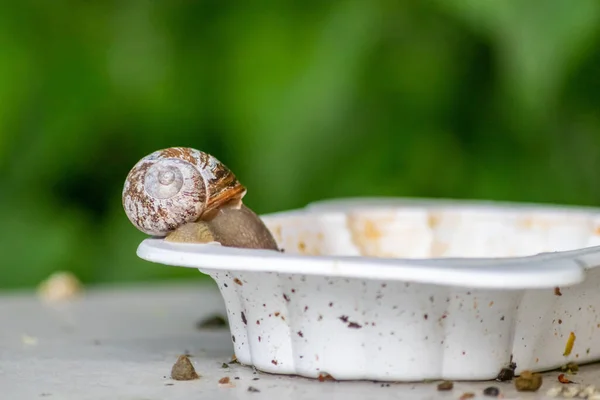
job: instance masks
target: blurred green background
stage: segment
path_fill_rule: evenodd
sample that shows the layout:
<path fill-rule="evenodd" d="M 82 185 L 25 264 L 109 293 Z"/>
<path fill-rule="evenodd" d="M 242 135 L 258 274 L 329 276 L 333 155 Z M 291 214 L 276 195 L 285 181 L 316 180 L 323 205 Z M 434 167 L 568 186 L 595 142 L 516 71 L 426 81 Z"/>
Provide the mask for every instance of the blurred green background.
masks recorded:
<path fill-rule="evenodd" d="M 127 172 L 140 158 L 159 148 L 188 145 L 211 153 L 228 165 L 249 189 L 245 202 L 258 213 L 281 211 L 324 198 L 352 196 L 410 196 L 467 198 L 600 205 L 600 21 L 599 0 L 554 0 L 292 1 L 29 1 L 5 3 L 0 14 L 0 188 L 0 288 L 33 287 L 55 270 L 71 270 L 85 283 L 131 282 L 176 278 L 202 279 L 197 271 L 150 264 L 136 258 L 135 249 L 145 236 L 132 227 L 121 208 L 121 190 Z"/>

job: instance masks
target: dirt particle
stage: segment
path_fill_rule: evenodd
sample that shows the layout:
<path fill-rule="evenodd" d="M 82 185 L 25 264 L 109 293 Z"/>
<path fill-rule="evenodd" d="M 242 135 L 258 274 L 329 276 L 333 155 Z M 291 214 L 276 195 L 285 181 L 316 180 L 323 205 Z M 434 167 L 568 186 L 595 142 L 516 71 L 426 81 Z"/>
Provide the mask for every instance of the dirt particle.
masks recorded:
<path fill-rule="evenodd" d="M 247 320 L 244 312 L 242 310 L 241 315 L 242 322 L 245 324 L 243 325 L 247 325 Z"/>
<path fill-rule="evenodd" d="M 503 382 L 512 380 L 514 376 L 514 373 L 516 369 L 516 363 L 512 362 L 510 362 L 509 366 L 501 369 L 497 377 L 496 378 L 497 381 Z"/>
<path fill-rule="evenodd" d="M 227 363 L 223 363 L 221 367 L 224 368 L 229 368 L 229 365 Z"/>
<path fill-rule="evenodd" d="M 218 380 L 219 384 L 229 384 L 230 382 L 230 378 L 228 377 L 224 377 Z"/>
<path fill-rule="evenodd" d="M 423 317 L 425 320 L 428 320 L 428 314 L 424 314 Z"/>
<path fill-rule="evenodd" d="M 462 394 L 460 398 L 459 396 L 459 400 L 464 400 L 471 399 L 475 397 L 475 393 L 471 392 L 466 392 Z"/>
<path fill-rule="evenodd" d="M 290 299 L 287 295 L 287 294 L 284 293 L 283 296 L 283 297 L 287 303 L 288 301 L 289 303 Z"/>
<path fill-rule="evenodd" d="M 323 317 L 322 315 L 319 315 L 317 320 L 320 321 L 324 318 Z"/>
<path fill-rule="evenodd" d="M 235 343 L 236 340 L 234 335 L 232 335 L 231 338 L 232 338 L 232 342 Z"/>
<path fill-rule="evenodd" d="M 191 380 L 198 379 L 199 375 L 197 374 L 193 365 L 187 356 L 181 354 L 173 366 L 171 372 L 171 378 L 177 380 Z"/>
<path fill-rule="evenodd" d="M 241 280 L 240 279 L 236 277 L 235 279 L 234 277 L 234 283 L 236 283 L 238 285 L 243 286 L 243 284 Z"/>
<path fill-rule="evenodd" d="M 280 312 L 275 312 L 274 315 L 276 317 L 278 317 L 280 314 Z"/>
<path fill-rule="evenodd" d="M 274 359 L 270 362 L 274 365 L 278 365 L 278 361 Z"/>
<path fill-rule="evenodd" d="M 333 302 L 329 302 L 329 307 L 332 307 L 333 306 Z"/>
<path fill-rule="evenodd" d="M 252 386 L 249 386 L 247 390 L 249 392 L 255 393 L 259 393 L 261 391 L 256 388 Z"/>
<path fill-rule="evenodd" d="M 499 319 L 502 321 L 506 320 L 505 319 L 505 316 L 503 316 Z"/>
<path fill-rule="evenodd" d="M 558 321 L 558 324 L 562 324 L 562 319 L 558 319 L 557 323 Z"/>
<path fill-rule="evenodd" d="M 349 322 L 348 324 L 348 328 L 357 329 L 363 328 L 361 327 L 363 326 L 355 322 Z"/>
<path fill-rule="evenodd" d="M 260 343 L 262 339 L 261 336 L 258 336 L 258 340 Z"/>
<path fill-rule="evenodd" d="M 258 325 L 260 325 L 260 320 L 257 320 L 256 323 Z"/>
<path fill-rule="evenodd" d="M 251 380 L 256 381 L 260 379 L 261 378 L 256 377 Z"/>
<path fill-rule="evenodd" d="M 340 316 L 339 318 L 342 322 L 347 323 L 348 321 L 348 317 L 344 315 Z"/>
<path fill-rule="evenodd" d="M 500 391 L 497 387 L 491 386 L 492 387 L 488 387 L 483 390 L 483 394 L 484 396 L 493 397 L 498 397 L 500 393 Z"/>
<path fill-rule="evenodd" d="M 437 385 L 437 390 L 440 391 L 448 391 L 453 389 L 453 385 L 454 386 L 452 381 L 443 381 Z"/>
<path fill-rule="evenodd" d="M 291 291 L 293 293 L 297 292 L 296 291 L 296 290 L 292 288 Z"/>
<path fill-rule="evenodd" d="M 302 331 L 299 331 L 297 332 L 298 336 L 299 336 L 303 338 L 304 337 Z"/>
<path fill-rule="evenodd" d="M 536 373 L 532 373 L 531 371 L 526 370 L 522 371 L 520 376 L 516 378 L 514 383 L 516 390 L 522 392 L 522 391 L 533 392 L 537 391 L 541 387 L 542 383 L 542 376 Z"/>
<path fill-rule="evenodd" d="M 227 322 L 226 318 L 221 315 L 212 315 L 208 317 L 203 319 L 202 319 L 196 324 L 196 328 L 200 330 L 218 329 L 227 328 Z"/>
<path fill-rule="evenodd" d="M 554 294 L 557 296 L 562 296 L 562 295 L 561 291 L 559 287 L 555 287 L 554 290 Z"/>
<path fill-rule="evenodd" d="M 308 306 L 305 306 L 304 308 L 304 312 L 306 312 L 308 310 Z"/>

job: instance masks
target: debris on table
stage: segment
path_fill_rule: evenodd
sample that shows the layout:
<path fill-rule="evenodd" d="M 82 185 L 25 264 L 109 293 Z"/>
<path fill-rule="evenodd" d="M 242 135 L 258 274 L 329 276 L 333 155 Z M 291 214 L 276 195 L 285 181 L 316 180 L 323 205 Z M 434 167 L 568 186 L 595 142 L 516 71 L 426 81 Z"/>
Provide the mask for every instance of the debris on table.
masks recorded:
<path fill-rule="evenodd" d="M 514 375 L 517 365 L 516 363 L 512 361 L 512 357 L 511 355 L 511 360 L 508 366 L 501 369 L 496 379 L 498 381 L 503 382 L 512 380 L 514 377 Z"/>
<path fill-rule="evenodd" d="M 562 296 L 562 294 L 560 288 L 561 287 L 555 287 L 554 290 L 554 294 L 557 296 Z"/>
<path fill-rule="evenodd" d="M 437 390 L 440 391 L 448 391 L 453 389 L 453 382 L 451 381 L 443 381 L 437 385 Z"/>
<path fill-rule="evenodd" d="M 565 365 L 561 366 L 561 371 L 566 373 L 567 374 L 572 375 L 576 375 L 579 370 L 578 364 L 571 362 L 570 362 Z"/>
<path fill-rule="evenodd" d="M 36 346 L 38 343 L 38 339 L 35 337 L 27 335 L 22 335 L 21 340 L 22 343 L 27 346 Z"/>
<path fill-rule="evenodd" d="M 515 379 L 515 387 L 517 391 L 531 391 L 535 392 L 541 387 L 542 383 L 542 376 L 539 374 L 526 370 L 527 371 L 522 371 L 520 376 Z"/>
<path fill-rule="evenodd" d="M 176 380 L 191 380 L 198 379 L 200 376 L 197 374 L 193 365 L 187 356 L 181 354 L 173 366 L 171 372 L 171 377 Z"/>
<path fill-rule="evenodd" d="M 237 359 L 237 357 L 235 354 L 231 357 L 230 364 L 232 364 L 239 363 Z"/>
<path fill-rule="evenodd" d="M 199 321 L 196 325 L 197 329 L 201 330 L 220 329 L 227 328 L 228 324 L 226 318 L 221 315 L 212 315 Z"/>
<path fill-rule="evenodd" d="M 483 394 L 484 396 L 493 397 L 498 397 L 500 393 L 500 391 L 497 387 L 491 386 L 492 387 L 488 387 L 483 390 Z"/>
<path fill-rule="evenodd" d="M 247 390 L 249 392 L 257 393 L 261 391 L 256 388 L 252 386 L 249 386 Z"/>
<path fill-rule="evenodd" d="M 576 337 L 574 333 L 575 332 L 570 332 L 570 334 L 565 347 L 565 352 L 564 350 L 563 356 L 568 356 L 571 354 L 574 344 Z"/>
<path fill-rule="evenodd" d="M 559 374 L 558 377 L 558 381 L 563 384 L 572 384 L 577 382 L 572 381 L 564 374 Z"/>
<path fill-rule="evenodd" d="M 229 368 L 229 365 L 227 363 L 223 363 L 221 367 L 224 368 Z"/>
<path fill-rule="evenodd" d="M 224 377 L 220 379 L 219 378 L 218 384 L 219 382 L 219 387 L 235 388 L 235 384 L 231 382 L 229 377 Z"/>
<path fill-rule="evenodd" d="M 72 272 L 60 271 L 54 273 L 39 285 L 37 291 L 38 297 L 45 302 L 56 302 L 72 300 L 77 298 L 84 292 L 81 283 Z"/>
<path fill-rule="evenodd" d="M 318 379 L 319 382 L 332 381 L 336 381 L 334 377 L 327 373 L 320 373 Z"/>
<path fill-rule="evenodd" d="M 475 397 L 475 393 L 471 392 L 464 392 L 459 399 L 460 400 L 464 400 L 471 399 Z"/>

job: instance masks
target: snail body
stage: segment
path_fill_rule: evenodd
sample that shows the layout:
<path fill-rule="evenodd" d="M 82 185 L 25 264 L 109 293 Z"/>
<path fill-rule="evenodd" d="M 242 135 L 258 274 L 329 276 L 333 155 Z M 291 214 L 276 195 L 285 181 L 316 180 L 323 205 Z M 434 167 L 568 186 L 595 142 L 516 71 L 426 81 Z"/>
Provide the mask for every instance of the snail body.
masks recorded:
<path fill-rule="evenodd" d="M 153 236 L 166 237 L 167 241 L 204 243 L 216 241 L 226 246 L 256 248 L 278 249 L 272 235 L 259 217 L 241 202 L 247 191 L 228 168 L 213 156 L 195 149 L 183 147 L 175 147 L 155 151 L 138 161 L 128 174 L 123 188 L 122 199 L 124 210 L 131 223 L 142 232 Z"/>

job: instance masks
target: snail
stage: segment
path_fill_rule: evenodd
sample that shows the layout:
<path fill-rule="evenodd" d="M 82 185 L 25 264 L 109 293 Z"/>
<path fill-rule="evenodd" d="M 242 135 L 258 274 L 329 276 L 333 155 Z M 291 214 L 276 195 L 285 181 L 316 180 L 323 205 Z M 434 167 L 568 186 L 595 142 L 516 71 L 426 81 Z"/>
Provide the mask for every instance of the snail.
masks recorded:
<path fill-rule="evenodd" d="M 185 243 L 202 243 L 217 242 L 226 247 L 279 250 L 274 237 L 260 218 L 242 202 L 247 190 L 224 164 L 211 155 L 192 148 L 182 147 L 173 147 L 156 151 L 139 160 L 127 175 L 122 194 L 122 202 L 127 217 L 136 228 L 145 234 L 162 237 L 167 241 Z"/>

